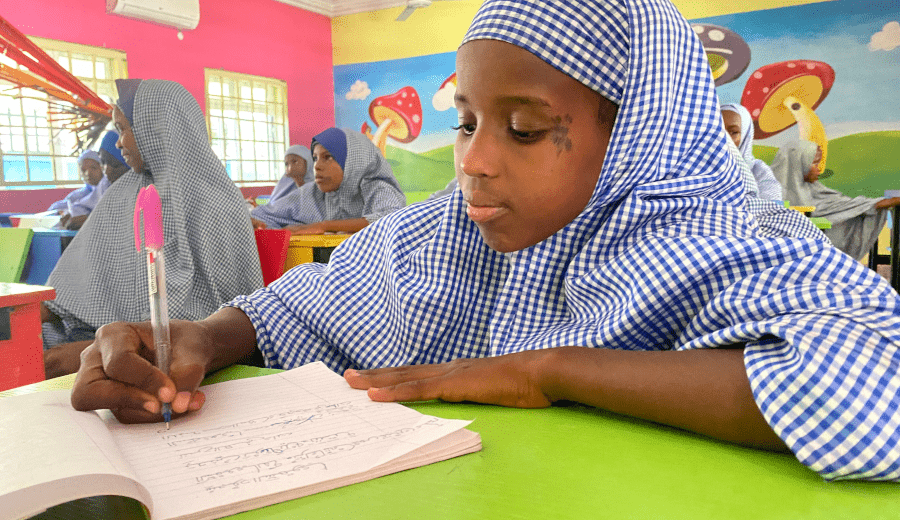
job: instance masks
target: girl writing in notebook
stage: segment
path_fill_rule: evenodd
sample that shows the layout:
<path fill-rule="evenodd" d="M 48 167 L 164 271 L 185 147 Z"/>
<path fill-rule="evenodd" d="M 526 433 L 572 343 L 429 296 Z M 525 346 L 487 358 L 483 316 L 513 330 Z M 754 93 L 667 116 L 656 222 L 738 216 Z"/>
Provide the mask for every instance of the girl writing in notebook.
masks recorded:
<path fill-rule="evenodd" d="M 454 157 L 459 187 L 450 196 L 409 206 L 374 223 L 342 244 L 327 265 L 300 265 L 268 287 L 236 299 L 204 321 L 173 324 L 175 351 L 170 378 L 153 368 L 148 324 L 117 324 L 101 329 L 96 343 L 85 353 L 71 401 L 77 409 L 111 408 L 121 421 L 159 421 L 160 401 L 171 401 L 177 413 L 200 409 L 205 398 L 197 386 L 207 371 L 232 363 L 258 348 L 269 366 L 287 368 L 321 360 L 375 400 L 465 400 L 521 407 L 545 407 L 558 400 L 577 401 L 737 443 L 773 450 L 787 450 L 825 478 L 900 479 L 900 451 L 894 425 L 899 421 L 897 365 L 900 361 L 900 298 L 883 279 L 822 240 L 763 237 L 746 207 L 739 170 L 730 154 L 704 50 L 689 25 L 668 0 L 485 1 L 457 53 L 459 125 Z"/>

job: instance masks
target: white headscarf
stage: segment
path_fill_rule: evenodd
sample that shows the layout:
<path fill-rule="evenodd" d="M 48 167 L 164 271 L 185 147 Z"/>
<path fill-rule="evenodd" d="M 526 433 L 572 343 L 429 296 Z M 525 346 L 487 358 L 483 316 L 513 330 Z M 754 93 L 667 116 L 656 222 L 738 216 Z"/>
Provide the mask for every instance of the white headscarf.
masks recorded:
<path fill-rule="evenodd" d="M 721 110 L 737 113 L 741 121 L 741 138 L 739 150 L 755 178 L 758 189 L 757 197 L 766 200 L 784 200 L 781 185 L 773 174 L 772 169 L 763 161 L 753 156 L 753 146 L 755 131 L 751 115 L 745 107 L 739 104 L 723 104 Z"/>
<path fill-rule="evenodd" d="M 794 238 L 764 239 L 746 208 L 738 168 L 730 155 L 705 51 L 688 23 L 668 0 L 485 0 L 463 41 L 495 38 L 522 47 L 620 106 L 597 185 L 586 209 L 569 224 L 537 245 L 505 255 L 489 248 L 467 214 L 461 192 L 409 206 L 372 224 L 337 247 L 328 265 L 302 263 L 267 288 L 229 303 L 244 310 L 256 329 L 258 345 L 270 366 L 290 367 L 321 359 L 335 370 L 440 362 L 567 345 L 634 350 L 695 349 L 743 345 L 748 378 L 758 405 L 771 426 L 802 461 L 826 477 L 900 478 L 896 365 L 900 364 L 900 299 L 884 279 L 822 241 Z"/>
<path fill-rule="evenodd" d="M 306 172 L 303 180 L 304 184 L 310 183 L 314 182 L 313 162 L 311 154 L 309 149 L 302 145 L 291 145 L 284 153 L 285 159 L 289 155 L 295 155 L 301 157 L 306 162 Z M 290 177 L 283 175 L 279 180 L 270 195 L 268 204 L 271 204 L 295 191 L 298 187 L 295 181 Z"/>
<path fill-rule="evenodd" d="M 56 289 L 57 297 L 46 305 L 63 319 L 67 328 L 87 326 L 94 329 L 116 320 L 138 321 L 149 319 L 145 254 L 134 249 L 133 214 L 138 190 L 153 183 L 159 191 L 162 203 L 166 265 L 168 305 L 171 319 L 201 319 L 215 311 L 221 302 L 263 286 L 261 270 L 252 227 L 239 191 L 210 147 L 204 117 L 196 101 L 180 84 L 161 80 L 144 80 L 137 89 L 133 114 L 133 132 L 146 169 L 142 172 L 128 171 L 110 187 L 82 228 L 64 252 L 47 283 Z"/>

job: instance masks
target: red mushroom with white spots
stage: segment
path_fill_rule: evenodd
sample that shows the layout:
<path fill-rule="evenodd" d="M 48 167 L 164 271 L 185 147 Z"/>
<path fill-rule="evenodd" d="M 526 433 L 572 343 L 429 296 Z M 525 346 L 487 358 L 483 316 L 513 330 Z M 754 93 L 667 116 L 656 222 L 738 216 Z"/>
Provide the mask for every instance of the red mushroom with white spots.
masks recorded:
<path fill-rule="evenodd" d="M 763 66 L 754 72 L 747 81 L 742 97 L 741 103 L 749 110 L 754 122 L 756 138 L 761 139 L 775 135 L 798 123 L 800 138 L 815 143 L 821 148 L 822 156 L 819 168 L 821 173 L 825 170 L 828 142 L 824 128 L 815 111 L 831 90 L 835 79 L 835 73 L 832 67 L 823 62 L 810 60 L 791 60 Z"/>
<path fill-rule="evenodd" d="M 381 151 L 384 156 L 386 146 L 386 138 L 390 137 L 398 142 L 407 143 L 412 142 L 420 133 L 422 125 L 422 108 L 420 99 L 416 90 L 409 85 L 392 94 L 376 98 L 371 103 L 369 109 L 369 115 L 377 127 L 373 135 L 367 122 L 363 124 L 362 131 Z"/>

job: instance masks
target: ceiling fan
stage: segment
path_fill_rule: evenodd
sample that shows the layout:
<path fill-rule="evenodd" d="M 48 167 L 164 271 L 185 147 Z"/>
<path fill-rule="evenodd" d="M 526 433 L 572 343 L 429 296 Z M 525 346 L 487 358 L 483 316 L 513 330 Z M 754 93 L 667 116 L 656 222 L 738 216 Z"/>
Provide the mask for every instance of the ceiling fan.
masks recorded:
<path fill-rule="evenodd" d="M 396 21 L 405 21 L 416 9 L 430 6 L 434 1 L 453 1 L 451 0 L 407 0 L 407 6 L 396 19 Z"/>

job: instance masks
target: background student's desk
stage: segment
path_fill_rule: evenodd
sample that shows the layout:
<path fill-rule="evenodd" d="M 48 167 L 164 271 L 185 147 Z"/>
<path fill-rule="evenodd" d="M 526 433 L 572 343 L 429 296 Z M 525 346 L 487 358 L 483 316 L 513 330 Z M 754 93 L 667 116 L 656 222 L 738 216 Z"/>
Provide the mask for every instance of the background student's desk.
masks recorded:
<path fill-rule="evenodd" d="M 321 234 L 317 235 L 295 235 L 290 238 L 285 266 L 286 271 L 299 264 L 303 263 L 314 262 L 327 263 L 334 248 L 353 234 Z"/>
<path fill-rule="evenodd" d="M 12 283 L 0 283 L 0 391 L 44 380 L 43 344 L 41 334 L 40 302 L 55 299 L 55 290 L 50 287 Z"/>
<path fill-rule="evenodd" d="M 579 406 L 526 410 L 480 405 L 429 402 L 410 405 L 423 413 L 449 418 L 475 419 L 469 428 L 481 434 L 484 447 L 481 452 L 237 515 L 233 519 L 316 519 L 357 518 L 366 520 L 427 519 L 540 519 L 544 518 L 627 519 L 764 519 L 768 520 L 839 519 L 900 519 L 900 484 L 863 482 L 826 482 L 788 455 L 763 452 L 719 442 L 688 433 Z M 90 518 L 141 518 L 141 509 L 126 499 L 92 499 L 81 504 Z M 38 390 L 71 387 L 73 375 L 1 393 L 0 397 Z M 270 372 L 264 369 L 232 366 L 208 378 L 207 383 Z M 40 518 L 73 518 L 72 511 L 55 509 Z"/>

